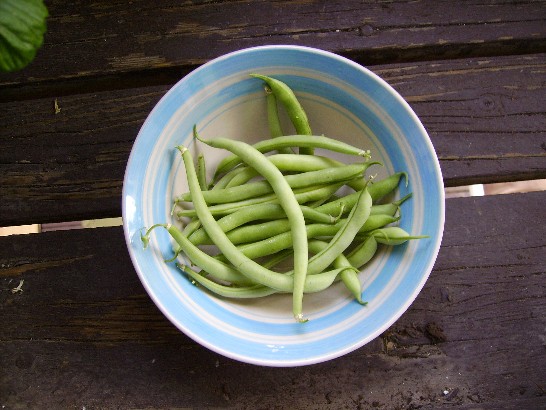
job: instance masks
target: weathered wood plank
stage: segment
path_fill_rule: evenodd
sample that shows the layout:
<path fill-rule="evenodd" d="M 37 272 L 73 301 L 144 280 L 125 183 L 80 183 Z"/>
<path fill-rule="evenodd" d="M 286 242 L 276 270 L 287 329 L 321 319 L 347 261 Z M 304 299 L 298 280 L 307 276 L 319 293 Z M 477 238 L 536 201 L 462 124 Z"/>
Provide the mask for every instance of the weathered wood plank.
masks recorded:
<path fill-rule="evenodd" d="M 0 104 L 0 122 L 4 126 L 0 139 L 0 225 L 53 222 L 117 216 L 121 213 L 120 195 L 126 162 L 135 136 L 152 107 L 167 90 L 168 86 L 151 87 L 67 96 L 58 99 L 59 113 L 55 115 L 53 98 Z M 377 66 L 370 67 L 390 83 L 406 98 L 422 120 L 430 135 L 440 159 L 446 185 L 508 181 L 546 177 L 546 103 L 544 84 L 546 55 L 469 59 Z"/>
<path fill-rule="evenodd" d="M 445 238 L 433 273 L 418 298 L 400 320 L 378 339 L 347 356 L 327 363 L 293 369 L 266 368 L 238 363 L 206 350 L 173 329 L 148 299 L 127 257 L 121 228 L 53 232 L 28 236 L 0 238 L 0 303 L 4 323 L 0 329 L 0 403 L 8 408 L 43 406 L 73 408 L 151 407 L 158 408 L 189 407 L 262 408 L 322 408 L 543 408 L 545 401 L 546 361 L 544 351 L 546 261 L 543 257 L 546 245 L 542 224 L 546 192 L 447 200 Z M 23 279 L 22 293 L 9 292 Z"/>
<path fill-rule="evenodd" d="M 545 174 L 546 160 L 546 90 L 544 81 L 546 70 L 546 54 L 501 58 L 466 59 L 439 63 L 371 67 L 397 89 L 413 108 L 429 133 L 441 163 L 446 185 L 451 186 L 543 178 Z"/>
<path fill-rule="evenodd" d="M 50 12 L 44 44 L 33 64 L 18 73 L 0 75 L 0 85 L 46 82 L 59 78 L 86 78 L 133 71 L 147 73 L 156 68 L 172 75 L 172 67 L 193 67 L 219 55 L 245 47 L 268 44 L 297 44 L 322 48 L 346 55 L 366 64 L 422 60 L 471 56 L 543 52 L 546 46 L 544 23 L 546 16 L 544 2 L 469 1 L 456 3 L 431 1 L 363 2 L 352 0 L 322 2 L 306 1 L 266 1 L 178 2 L 172 1 L 150 2 L 143 0 L 132 1 L 129 8 L 125 2 L 98 1 L 72 3 L 52 0 L 47 2 Z M 145 75 L 143 80 L 151 79 L 152 75 Z M 16 98 L 17 91 L 10 94 Z"/>

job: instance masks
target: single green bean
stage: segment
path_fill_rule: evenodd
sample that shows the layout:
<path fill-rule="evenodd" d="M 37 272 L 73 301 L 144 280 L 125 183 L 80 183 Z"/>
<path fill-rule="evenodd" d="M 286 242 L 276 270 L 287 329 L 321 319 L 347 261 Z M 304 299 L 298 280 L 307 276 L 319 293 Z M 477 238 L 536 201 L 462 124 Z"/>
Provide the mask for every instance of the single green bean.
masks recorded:
<path fill-rule="evenodd" d="M 283 172 L 304 172 L 315 171 L 337 166 L 344 165 L 340 162 L 323 156 L 290 154 L 280 153 L 282 154 L 274 154 L 267 157 L 277 168 Z M 245 171 L 234 177 L 230 180 L 228 184 L 223 187 L 227 188 L 242 185 L 258 175 L 258 173 L 252 168 L 245 167 Z M 222 177 L 219 182 L 224 178 Z"/>
<path fill-rule="evenodd" d="M 291 247 L 292 245 L 291 233 L 288 231 L 256 242 L 239 245 L 238 248 L 243 254 L 251 259 L 256 259 L 265 256 L 270 255 Z M 328 237 L 333 237 L 332 225 L 328 224 L 311 224 L 306 226 L 307 238 Z M 225 259 L 222 254 L 216 257 L 221 260 Z M 339 229 L 335 229 L 336 233 Z"/>
<path fill-rule="evenodd" d="M 240 166 L 234 168 L 222 176 L 216 183 L 212 184 L 211 190 L 222 189 L 228 187 L 232 180 L 238 177 L 239 174 L 244 173 L 250 171 L 254 171 L 250 168 L 245 166 Z"/>
<path fill-rule="evenodd" d="M 263 75 L 257 74 L 251 74 L 251 76 L 263 80 L 269 87 L 275 96 L 284 107 L 287 114 L 295 128 L 297 134 L 306 135 L 311 135 L 312 133 L 309 123 L 309 121 L 305 111 L 299 102 L 292 89 L 285 83 L 277 79 Z M 299 149 L 301 154 L 313 154 L 312 148 L 302 149 L 304 150 Z"/>
<path fill-rule="evenodd" d="M 236 298 L 240 299 L 247 298 L 255 298 L 262 297 L 277 293 L 275 289 L 259 284 L 237 287 L 239 286 L 226 286 L 209 279 L 203 274 L 197 272 L 185 265 L 179 265 L 179 268 L 184 272 L 192 279 L 193 283 L 198 283 L 212 292 L 218 295 L 229 298 Z"/>
<path fill-rule="evenodd" d="M 191 235 L 200 228 L 201 224 L 201 222 L 195 216 L 184 228 L 182 233 L 187 237 Z"/>
<path fill-rule="evenodd" d="M 253 145 L 255 149 L 262 153 L 270 152 L 285 147 L 306 147 L 321 148 L 332 151 L 349 155 L 361 156 L 368 159 L 370 156 L 369 150 L 364 150 L 334 139 L 323 136 L 292 135 L 263 140 Z M 215 179 L 221 174 L 228 171 L 241 162 L 241 158 L 234 154 L 232 154 L 221 160 L 215 172 Z"/>
<path fill-rule="evenodd" d="M 157 227 L 162 227 L 166 228 L 168 232 L 191 262 L 215 276 L 215 277 L 228 282 L 243 285 L 252 284 L 252 281 L 230 266 L 216 258 L 212 257 L 191 243 L 188 239 L 176 226 L 169 224 L 168 225 L 158 224 L 150 228 L 142 238 L 144 244 L 147 245 L 148 239 L 151 231 Z"/>
<path fill-rule="evenodd" d="M 268 123 L 270 134 L 272 138 L 283 136 L 284 134 L 279 118 L 277 106 L 277 102 L 276 97 L 269 86 L 266 86 L 265 88 L 267 107 L 267 113 Z"/>
<path fill-rule="evenodd" d="M 200 284 L 214 293 L 227 298 L 255 298 L 262 297 L 281 292 L 282 293 L 290 292 L 290 290 L 285 291 L 281 291 L 262 285 L 255 285 L 239 287 L 222 285 L 207 278 L 203 275 L 184 265 L 179 267 L 185 272 L 196 282 Z M 348 268 L 338 268 L 318 274 L 306 277 L 304 285 L 304 293 L 316 293 L 327 289 L 335 280 L 337 276 Z M 285 277 L 290 278 L 290 276 Z"/>
<path fill-rule="evenodd" d="M 238 244 L 254 242 L 282 233 L 291 231 L 291 224 L 288 219 L 284 218 L 255 224 L 242 226 L 234 229 L 226 234 L 232 243 L 237 245 Z"/>
<path fill-rule="evenodd" d="M 250 167 L 244 167 L 244 171 L 239 173 L 230 180 L 223 188 L 230 188 L 240 186 L 247 183 L 249 181 L 259 175 L 257 171 Z"/>
<path fill-rule="evenodd" d="M 347 259 L 352 266 L 359 268 L 369 262 L 375 254 L 377 250 L 377 242 L 374 236 L 370 235 L 347 255 Z"/>
<path fill-rule="evenodd" d="M 206 175 L 206 168 L 204 156 L 201 152 L 198 156 L 197 161 L 197 173 L 199 184 L 201 188 L 202 191 L 207 191 L 208 187 Z"/>
<path fill-rule="evenodd" d="M 385 214 L 394 216 L 400 208 L 400 205 L 410 198 L 411 198 L 412 194 L 411 192 L 404 197 L 390 203 L 384 204 L 377 204 L 372 206 L 372 214 Z"/>
<path fill-rule="evenodd" d="M 382 228 L 371 232 L 370 235 L 373 235 L 377 242 L 388 245 L 399 245 L 404 243 L 409 240 L 416 239 L 421 239 L 430 237 L 426 235 L 412 236 L 401 228 L 396 226 Z"/>
<path fill-rule="evenodd" d="M 269 160 L 283 172 L 302 172 L 315 171 L 345 165 L 344 163 L 324 156 L 316 155 L 309 155 L 295 154 L 274 154 L 267 157 Z"/>
<path fill-rule="evenodd" d="M 402 177 L 404 177 L 406 181 L 406 187 L 408 183 L 408 176 L 406 172 L 397 172 L 379 181 L 371 183 L 369 187 L 370 194 L 374 203 L 378 202 L 380 200 L 392 192 L 397 188 Z M 351 187 L 354 189 L 356 187 Z"/>

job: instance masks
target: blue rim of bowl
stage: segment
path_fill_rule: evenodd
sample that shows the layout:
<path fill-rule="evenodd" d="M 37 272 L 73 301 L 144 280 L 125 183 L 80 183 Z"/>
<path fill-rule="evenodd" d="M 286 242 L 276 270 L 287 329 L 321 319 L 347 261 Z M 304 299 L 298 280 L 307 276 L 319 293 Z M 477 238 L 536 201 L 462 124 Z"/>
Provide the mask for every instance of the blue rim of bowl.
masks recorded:
<path fill-rule="evenodd" d="M 287 360 L 283 360 L 256 358 L 224 349 L 221 345 L 209 341 L 190 331 L 174 317 L 169 309 L 163 305 L 160 297 L 150 288 L 147 277 L 147 273 L 143 272 L 131 248 L 131 243 L 135 232 L 130 230 L 127 220 L 128 213 L 131 206 L 128 202 L 128 180 L 135 161 L 133 147 L 128 161 L 124 179 L 122 198 L 122 209 L 124 233 L 130 256 L 138 275 L 146 290 L 156 305 L 169 320 L 182 331 L 197 342 L 213 351 L 236 360 L 261 365 L 290 367 L 318 363 L 342 356 L 362 346 L 380 335 L 402 315 L 413 302 L 426 282 L 429 276 L 439 251 L 440 244 L 442 239 L 445 216 L 445 202 L 441 169 L 433 146 L 424 127 L 409 105 L 390 85 L 373 72 L 352 61 L 333 53 L 319 49 L 301 46 L 280 45 L 247 48 L 223 55 L 200 66 L 178 82 L 163 96 L 150 113 L 143 125 L 135 141 L 135 147 L 143 137 L 142 132 L 153 118 L 155 113 L 181 83 L 186 82 L 207 68 L 224 60 L 250 53 L 272 50 L 289 50 L 315 54 L 334 59 L 353 68 L 374 79 L 403 109 L 405 113 L 424 137 L 422 141 L 433 159 L 432 172 L 435 176 L 439 199 L 438 220 L 438 230 L 436 234 L 436 241 L 428 262 L 418 283 L 413 287 L 413 291 L 398 308 L 395 312 L 390 314 L 383 324 L 358 342 L 348 345 L 343 348 L 318 356 L 310 356 Z"/>

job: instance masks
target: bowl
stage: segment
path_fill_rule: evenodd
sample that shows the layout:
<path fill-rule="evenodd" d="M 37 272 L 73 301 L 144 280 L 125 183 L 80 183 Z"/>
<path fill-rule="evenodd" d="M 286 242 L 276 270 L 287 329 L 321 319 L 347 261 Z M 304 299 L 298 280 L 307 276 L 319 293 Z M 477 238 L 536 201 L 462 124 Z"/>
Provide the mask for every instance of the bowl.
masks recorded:
<path fill-rule="evenodd" d="M 238 361 L 267 366 L 299 366 L 322 362 L 342 356 L 364 345 L 380 335 L 404 313 L 417 296 L 428 278 L 439 250 L 444 224 L 444 193 L 441 171 L 432 143 L 417 116 L 397 92 L 373 72 L 345 58 L 327 51 L 305 47 L 279 45 L 248 48 L 221 56 L 199 67 L 174 85 L 155 106 L 142 126 L 129 157 L 124 181 L 122 205 L 124 232 L 129 252 L 137 273 L 150 297 L 169 320 L 186 335 L 215 352 Z M 202 137 L 222 136 L 252 142 L 269 137 L 263 82 L 248 75 L 252 73 L 270 75 L 287 83 L 295 92 L 306 111 L 313 131 L 370 150 L 373 159 L 384 165 L 374 170 L 378 178 L 399 171 L 407 171 L 409 185 L 401 184 L 396 197 L 412 192 L 413 197 L 402 205 L 400 226 L 411 234 L 430 236 L 395 247 L 383 247 L 360 273 L 366 307 L 358 304 L 340 283 L 320 293 L 304 295 L 304 312 L 309 322 L 296 323 L 291 313 L 291 295 L 274 295 L 263 298 L 243 301 L 217 297 L 195 285 L 173 264 L 164 261 L 173 254 L 173 245 L 166 230 L 156 230 L 146 250 L 139 239 L 143 229 L 157 223 L 180 223 L 171 214 L 173 198 L 187 189 L 185 175 L 177 145 L 186 145 L 195 156 L 203 151 L 209 173 L 224 153 L 193 140 L 192 127 L 196 124 Z M 291 125 L 286 117 L 280 117 L 288 132 Z"/>

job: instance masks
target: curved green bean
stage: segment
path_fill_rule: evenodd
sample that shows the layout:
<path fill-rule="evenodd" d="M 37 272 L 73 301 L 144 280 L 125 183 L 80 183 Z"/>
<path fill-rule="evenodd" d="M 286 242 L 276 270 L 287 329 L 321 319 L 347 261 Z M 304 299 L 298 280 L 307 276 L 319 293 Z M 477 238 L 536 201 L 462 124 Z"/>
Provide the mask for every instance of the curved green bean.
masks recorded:
<path fill-rule="evenodd" d="M 206 168 L 204 156 L 201 152 L 198 156 L 197 161 L 197 173 L 199 184 L 201 188 L 202 191 L 206 191 L 208 188 L 207 180 L 206 175 Z"/>
<path fill-rule="evenodd" d="M 269 131 L 272 138 L 283 136 L 284 134 L 279 118 L 277 106 L 277 100 L 275 95 L 269 86 L 266 86 L 265 88 L 267 108 L 267 114 Z"/>
<path fill-rule="evenodd" d="M 409 240 L 418 239 L 428 238 L 428 236 L 426 235 L 413 236 L 411 235 L 401 228 L 396 226 L 382 228 L 371 232 L 370 235 L 373 235 L 376 241 L 383 244 L 390 245 L 399 245 L 404 243 Z"/>
<path fill-rule="evenodd" d="M 333 268 L 343 268 L 339 275 L 339 277 L 358 303 L 362 305 L 368 304 L 362 300 L 362 289 L 360 280 L 358 276 L 358 271 L 349 261 L 342 252 L 335 259 L 333 263 Z M 328 245 L 326 242 L 314 240 L 315 245 L 319 252 L 325 250 Z"/>
<path fill-rule="evenodd" d="M 295 128 L 297 134 L 306 135 L 311 135 L 312 133 L 307 115 L 305 111 L 299 102 L 292 89 L 285 83 L 277 79 L 263 75 L 257 74 L 249 74 L 253 77 L 258 78 L 264 81 L 278 100 L 284 107 L 287 114 Z M 312 148 L 304 148 L 299 150 L 301 154 L 313 154 Z"/>
<path fill-rule="evenodd" d="M 179 267 L 185 272 L 196 282 L 200 284 L 214 293 L 224 297 L 233 298 L 254 298 L 268 296 L 277 293 L 286 293 L 292 290 L 281 291 L 262 285 L 253 285 L 240 287 L 223 285 L 207 278 L 203 275 L 186 266 L 182 265 Z M 334 282 L 338 275 L 348 269 L 345 267 L 341 267 L 306 277 L 304 285 L 304 293 L 313 293 L 320 292 L 328 288 Z"/>
<path fill-rule="evenodd" d="M 185 235 L 174 225 L 157 224 L 151 227 L 142 238 L 143 243 L 147 245 L 148 238 L 152 230 L 158 227 L 164 227 L 175 241 L 191 262 L 202 269 L 212 274 L 219 279 L 228 282 L 243 285 L 252 284 L 253 282 L 238 271 L 220 260 L 209 255 L 191 243 Z"/>
<path fill-rule="evenodd" d="M 244 166 L 240 166 L 234 168 L 225 174 L 218 180 L 214 183 L 210 189 L 214 190 L 226 188 L 230 185 L 232 180 L 233 180 L 239 176 L 239 174 L 244 174 L 254 170 L 251 168 Z M 243 183 L 251 179 L 254 175 L 247 180 L 242 182 Z M 241 183 L 236 183 L 239 184 Z"/>
<path fill-rule="evenodd" d="M 370 261 L 375 254 L 377 250 L 377 242 L 374 236 L 370 235 L 347 255 L 347 258 L 350 264 L 355 267 L 360 268 L 364 265 Z"/>
<path fill-rule="evenodd" d="M 256 150 L 262 153 L 271 152 L 280 148 L 293 147 L 304 147 L 321 148 L 335 152 L 368 158 L 370 157 L 369 150 L 363 150 L 346 143 L 330 138 L 323 136 L 318 136 L 292 135 L 263 140 L 253 145 Z M 221 174 L 228 171 L 241 162 L 241 158 L 234 154 L 232 154 L 221 160 L 215 172 L 215 179 Z"/>

